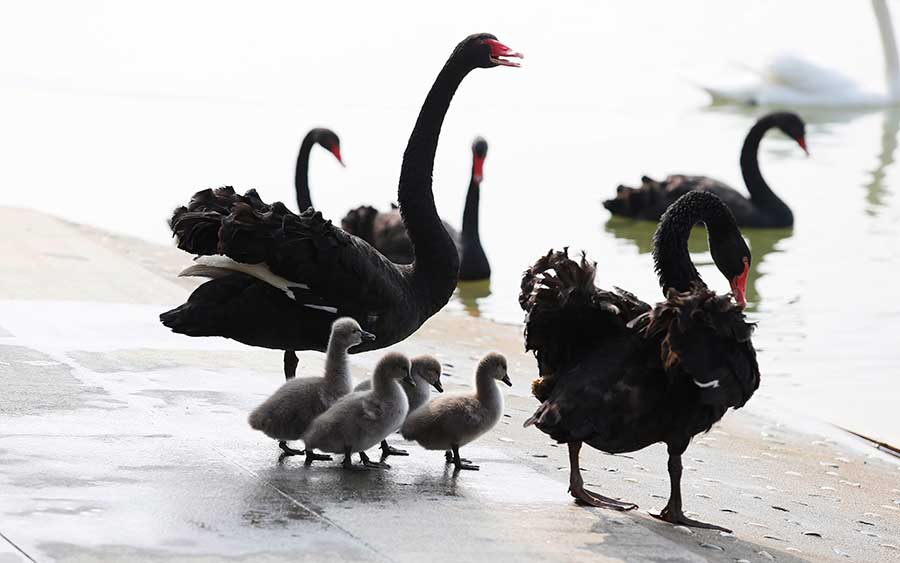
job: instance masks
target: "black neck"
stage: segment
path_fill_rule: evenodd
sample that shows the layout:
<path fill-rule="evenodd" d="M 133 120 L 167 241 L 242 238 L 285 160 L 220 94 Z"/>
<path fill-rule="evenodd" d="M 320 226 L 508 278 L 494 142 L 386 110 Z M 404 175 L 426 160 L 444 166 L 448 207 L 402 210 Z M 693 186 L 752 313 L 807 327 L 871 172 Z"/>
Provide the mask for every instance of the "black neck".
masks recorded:
<path fill-rule="evenodd" d="M 693 226 L 701 222 L 705 223 L 711 245 L 720 238 L 731 234 L 737 229 L 733 216 L 725 205 L 715 196 L 706 192 L 694 191 L 682 197 L 669 207 L 661 219 L 655 234 L 653 254 L 656 271 L 664 294 L 671 288 L 681 292 L 690 290 L 692 284 L 705 285 L 690 258 L 688 242 Z"/>
<path fill-rule="evenodd" d="M 413 277 L 420 292 L 429 303 L 429 309 L 440 308 L 446 303 L 456 286 L 459 266 L 459 259 L 455 245 L 443 226 L 435 206 L 432 188 L 432 174 L 435 155 L 442 124 L 456 90 L 466 75 L 471 71 L 471 67 L 460 63 L 451 56 L 432 86 L 421 109 L 404 154 L 399 182 L 398 199 L 403 220 L 414 249 Z"/>
<path fill-rule="evenodd" d="M 479 241 L 479 212 L 480 190 L 480 183 L 476 180 L 475 175 L 474 163 L 467 193 L 463 215 L 461 236 L 463 241 L 469 240 L 474 241 Z"/>
<path fill-rule="evenodd" d="M 315 130 L 308 132 L 302 141 L 296 164 L 295 181 L 295 188 L 298 208 L 301 213 L 312 205 L 308 182 L 308 169 L 310 152 L 315 142 L 314 136 Z"/>
<path fill-rule="evenodd" d="M 474 163 L 473 172 L 467 193 L 462 222 L 460 274 L 460 279 L 485 279 L 490 277 L 490 268 L 480 240 L 479 229 L 479 213 L 480 185 L 474 176 Z"/>
<path fill-rule="evenodd" d="M 781 223 L 793 224 L 793 216 L 790 209 L 771 189 L 764 179 L 759 168 L 758 155 L 760 142 L 767 131 L 776 126 L 775 120 L 770 115 L 760 119 L 750 130 L 744 142 L 740 158 L 740 162 L 743 178 L 753 204 L 771 214 L 776 215 L 782 219 Z"/>

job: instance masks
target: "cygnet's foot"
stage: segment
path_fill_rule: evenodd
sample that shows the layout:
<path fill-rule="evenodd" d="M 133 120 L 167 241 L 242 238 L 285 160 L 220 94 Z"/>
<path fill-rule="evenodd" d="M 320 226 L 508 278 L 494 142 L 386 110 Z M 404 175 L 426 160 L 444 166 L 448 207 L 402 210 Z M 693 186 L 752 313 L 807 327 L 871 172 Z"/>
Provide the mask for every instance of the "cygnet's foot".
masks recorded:
<path fill-rule="evenodd" d="M 575 499 L 578 504 L 596 507 L 605 508 L 621 511 L 626 511 L 638 508 L 636 504 L 624 502 L 601 495 L 588 490 L 577 484 L 572 484 L 569 489 L 571 496 Z"/>
<path fill-rule="evenodd" d="M 477 471 L 480 469 L 478 465 L 470 464 L 467 460 L 461 459 L 458 463 L 454 463 L 455 471 L 464 470 L 472 470 Z"/>
<path fill-rule="evenodd" d="M 331 455 L 321 454 L 316 454 L 311 450 L 307 449 L 306 454 L 306 458 L 304 464 L 308 466 L 312 465 L 313 461 L 331 461 L 332 459 Z"/>
<path fill-rule="evenodd" d="M 454 445 L 448 453 L 451 456 L 451 460 L 455 467 L 454 471 L 458 472 L 460 470 L 479 470 L 479 466 L 471 464 L 469 460 L 462 458 L 459 453 L 459 447 Z"/>
<path fill-rule="evenodd" d="M 282 457 L 292 456 L 297 455 L 305 455 L 305 450 L 297 450 L 288 446 L 286 441 L 279 441 L 279 447 L 283 452 Z"/>
<path fill-rule="evenodd" d="M 732 533 L 732 530 L 716 525 L 695 520 L 686 517 L 680 509 L 672 509 L 668 505 L 658 514 L 650 514 L 656 518 L 668 522 L 674 525 L 681 525 L 699 528 L 716 530 L 728 533 Z"/>
<path fill-rule="evenodd" d="M 382 456 L 382 460 L 392 455 L 397 456 L 407 456 L 410 454 L 405 450 L 398 449 L 391 446 L 386 441 L 382 441 L 381 444 Z"/>
<path fill-rule="evenodd" d="M 370 459 L 364 452 L 359 452 L 360 458 L 364 467 L 369 468 L 385 469 L 389 469 L 390 465 L 382 461 L 375 462 Z"/>
<path fill-rule="evenodd" d="M 454 463 L 453 454 L 453 453 L 449 450 L 445 452 L 445 457 L 446 463 Z M 466 463 L 471 463 L 471 460 L 464 458 L 460 458 L 460 461 Z"/>

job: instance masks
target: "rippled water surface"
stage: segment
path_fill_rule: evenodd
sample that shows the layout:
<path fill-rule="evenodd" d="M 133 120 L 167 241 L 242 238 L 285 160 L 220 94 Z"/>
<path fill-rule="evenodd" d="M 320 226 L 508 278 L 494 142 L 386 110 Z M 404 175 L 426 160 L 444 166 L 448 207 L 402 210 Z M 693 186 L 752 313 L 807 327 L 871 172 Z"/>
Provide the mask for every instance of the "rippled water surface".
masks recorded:
<path fill-rule="evenodd" d="M 551 246 L 584 249 L 599 263 L 598 284 L 624 286 L 648 301 L 660 298 L 649 255 L 653 224 L 612 219 L 599 203 L 621 184 L 677 172 L 709 174 L 740 187 L 738 153 L 746 131 L 763 110 L 711 109 L 693 82 L 729 82 L 739 64 L 757 65 L 774 53 L 792 52 L 841 70 L 875 90 L 882 88 L 880 48 L 867 2 L 584 2 L 551 7 L 545 3 L 492 5 L 465 1 L 440 9 L 412 1 L 389 9 L 371 3 L 345 2 L 331 6 L 283 2 L 260 5 L 208 2 L 147 4 L 40 2 L 16 5 L 17 17 L 0 20 L 0 48 L 9 55 L 0 62 L 0 150 L 5 156 L 0 172 L 5 204 L 37 208 L 75 220 L 165 243 L 165 215 L 197 189 L 227 183 L 243 188 L 257 187 L 265 199 L 291 202 L 295 152 L 306 129 L 323 124 L 337 130 L 348 167 L 342 170 L 325 151 L 314 151 L 310 172 L 314 204 L 333 220 L 360 202 L 385 207 L 394 199 L 402 151 L 422 98 L 451 48 L 468 33 L 487 30 L 526 55 L 525 68 L 474 71 L 460 89 L 445 123 L 434 172 L 438 209 L 458 225 L 468 179 L 471 138 L 480 133 L 490 142 L 482 199 L 481 232 L 495 275 L 489 284 L 462 285 L 451 307 L 506 322 L 521 322 L 516 300 L 520 271 Z M 746 231 L 754 255 L 749 294 L 765 381 L 762 393 L 778 397 L 785 408 L 809 412 L 865 433 L 900 443 L 895 405 L 900 393 L 900 305 L 895 298 L 900 272 L 898 177 L 895 162 L 900 112 L 800 112 L 808 123 L 809 159 L 789 140 L 773 132 L 763 142 L 760 158 L 765 178 L 794 210 L 797 225 L 792 230 Z M 716 289 L 728 289 L 710 262 L 701 231 L 691 241 L 702 274 Z"/>

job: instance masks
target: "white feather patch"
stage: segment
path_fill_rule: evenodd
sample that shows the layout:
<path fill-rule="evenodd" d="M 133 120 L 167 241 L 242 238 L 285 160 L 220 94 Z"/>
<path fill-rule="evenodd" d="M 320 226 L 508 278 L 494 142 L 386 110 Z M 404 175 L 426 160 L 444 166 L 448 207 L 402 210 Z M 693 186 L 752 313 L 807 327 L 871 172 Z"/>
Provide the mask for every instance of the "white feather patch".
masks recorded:
<path fill-rule="evenodd" d="M 198 256 L 195 260 L 196 264 L 210 268 L 234 271 L 250 275 L 283 291 L 290 299 L 296 299 L 290 287 L 296 287 L 309 290 L 309 285 L 292 281 L 274 274 L 265 263 L 251 264 L 241 263 L 221 254 L 212 256 Z M 183 270 L 182 275 L 194 275 L 191 271 L 193 266 Z"/>
<path fill-rule="evenodd" d="M 338 310 L 336 307 L 329 306 L 325 306 L 309 304 L 304 304 L 303 306 L 314 309 L 316 309 L 336 314 Z"/>

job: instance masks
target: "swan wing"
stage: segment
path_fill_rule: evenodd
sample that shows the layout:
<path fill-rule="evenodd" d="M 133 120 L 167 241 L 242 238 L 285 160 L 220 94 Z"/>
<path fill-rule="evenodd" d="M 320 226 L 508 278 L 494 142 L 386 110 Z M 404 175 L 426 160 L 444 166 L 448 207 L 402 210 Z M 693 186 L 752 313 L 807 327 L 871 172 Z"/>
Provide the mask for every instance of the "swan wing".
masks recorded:
<path fill-rule="evenodd" d="M 767 84 L 810 94 L 840 93 L 857 89 L 856 83 L 850 78 L 836 70 L 827 68 L 796 56 L 788 55 L 783 55 L 777 57 L 770 62 L 761 73 L 761 78 Z"/>
<path fill-rule="evenodd" d="M 750 69 L 752 73 L 750 79 L 738 84 L 728 85 L 697 85 L 709 94 L 714 104 L 736 103 L 743 105 L 761 105 L 765 106 L 784 105 L 804 107 L 864 107 L 885 105 L 892 102 L 887 96 L 863 91 L 855 81 L 841 73 L 795 56 L 783 55 L 774 59 L 760 70 Z"/>
<path fill-rule="evenodd" d="M 550 251 L 523 274 L 519 303 L 526 312 L 525 342 L 526 349 L 535 353 L 542 378 L 532 386 L 537 399 L 544 400 L 548 390 L 545 386 L 552 385 L 553 377 L 563 366 L 570 365 L 588 351 L 631 330 L 627 325 L 632 319 L 649 310 L 649 306 L 624 290 L 604 291 L 594 285 L 596 264 L 588 262 L 583 253 L 579 262 L 568 257 L 568 250 Z"/>
<path fill-rule="evenodd" d="M 402 288 L 405 281 L 399 269 L 364 241 L 336 227 L 311 208 L 298 215 L 279 202 L 270 205 L 263 202 L 254 189 L 240 196 L 230 187 L 198 191 L 187 206 L 176 209 L 170 223 L 179 248 L 196 255 L 208 257 L 201 260 L 203 265 L 246 273 L 283 291 L 294 300 L 308 307 L 318 308 L 336 314 L 377 313 L 394 306 L 402 299 Z"/>

